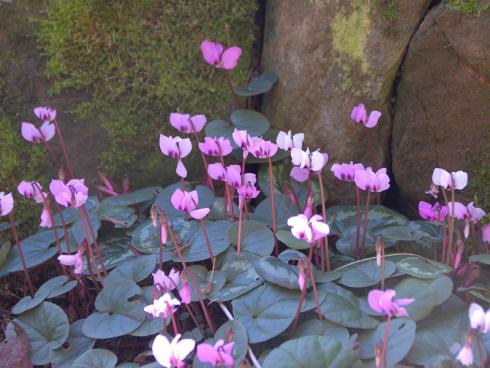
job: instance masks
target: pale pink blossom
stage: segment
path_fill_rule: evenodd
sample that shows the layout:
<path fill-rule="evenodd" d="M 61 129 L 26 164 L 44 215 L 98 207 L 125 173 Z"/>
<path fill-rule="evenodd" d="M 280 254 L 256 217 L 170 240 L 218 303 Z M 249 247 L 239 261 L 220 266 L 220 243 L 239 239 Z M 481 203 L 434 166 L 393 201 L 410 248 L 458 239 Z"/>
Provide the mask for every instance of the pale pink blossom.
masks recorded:
<path fill-rule="evenodd" d="M 310 153 L 309 147 L 304 151 L 298 148 L 292 148 L 291 153 L 291 157 L 292 163 L 296 166 L 291 171 L 290 175 L 296 180 L 300 182 L 303 182 L 309 179 L 310 172 L 317 173 L 321 171 L 328 161 L 328 155 L 325 153 L 320 153 L 319 150 Z"/>
<path fill-rule="evenodd" d="M 243 177 L 243 183 L 238 186 L 237 188 L 237 192 L 239 196 L 239 199 L 240 203 L 244 200 L 256 198 L 260 193 L 260 192 L 261 191 L 256 188 L 256 175 L 254 174 L 244 174 Z"/>
<path fill-rule="evenodd" d="M 467 185 L 468 181 L 468 175 L 466 172 L 462 171 L 453 172 L 449 173 L 449 172 L 443 169 L 439 168 L 435 168 L 432 175 L 432 181 L 434 185 L 440 186 L 445 189 L 455 189 L 460 190 L 464 189 Z"/>
<path fill-rule="evenodd" d="M 293 147 L 294 148 L 302 149 L 302 146 L 304 138 L 304 133 L 299 133 L 292 135 L 291 131 L 290 129 L 287 133 L 281 130 L 278 134 L 276 141 L 277 146 L 282 149 L 286 151 L 291 151 Z"/>
<path fill-rule="evenodd" d="M 490 309 L 484 310 L 479 304 L 475 303 L 471 303 L 468 313 L 471 327 L 485 334 L 490 332 Z"/>
<path fill-rule="evenodd" d="M 211 65 L 221 69 L 230 70 L 235 68 L 237 64 L 242 52 L 241 48 L 234 46 L 229 47 L 225 50 L 221 43 L 205 40 L 200 44 L 200 49 L 203 57 L 206 62 Z"/>
<path fill-rule="evenodd" d="M 159 291 L 169 292 L 175 289 L 179 282 L 180 278 L 180 272 L 172 268 L 167 275 L 160 268 L 154 273 L 152 273 L 153 278 L 153 282 L 156 289 L 161 290 Z"/>
<path fill-rule="evenodd" d="M 373 192 L 381 192 L 389 189 L 390 185 L 390 179 L 386 172 L 385 168 L 380 169 L 375 173 L 370 166 L 364 170 L 360 169 L 356 170 L 354 176 L 354 180 L 358 188 L 362 190 Z"/>
<path fill-rule="evenodd" d="M 63 255 L 58 256 L 58 260 L 62 265 L 69 266 L 74 266 L 74 273 L 77 274 L 81 274 L 83 265 L 82 256 L 80 252 L 78 252 L 72 255 L 69 254 Z"/>
<path fill-rule="evenodd" d="M 175 209 L 191 214 L 189 215 L 198 221 L 202 219 L 209 214 L 210 210 L 209 208 L 197 208 L 199 200 L 198 199 L 198 194 L 196 190 L 190 192 L 184 191 L 179 188 L 174 191 L 174 192 L 171 198 L 171 202 Z"/>
<path fill-rule="evenodd" d="M 232 353 L 234 344 L 234 342 L 230 342 L 225 344 L 223 339 L 220 339 L 213 345 L 205 343 L 199 344 L 197 347 L 197 356 L 200 361 L 204 363 L 209 363 L 214 367 L 219 366 L 234 367 L 234 361 Z"/>
<path fill-rule="evenodd" d="M 43 193 L 39 190 L 43 188 L 42 187 L 38 182 L 35 182 L 21 181 L 17 187 L 19 194 L 26 198 L 30 199 L 34 199 L 37 203 L 43 203 L 46 195 L 46 193 Z"/>
<path fill-rule="evenodd" d="M 432 221 L 443 222 L 445 217 L 446 211 L 443 211 L 443 207 L 438 203 L 436 203 L 433 205 L 429 203 L 424 201 L 420 201 L 418 206 L 419 212 L 420 217 L 425 220 Z"/>
<path fill-rule="evenodd" d="M 166 136 L 161 134 L 159 142 L 160 148 L 162 153 L 167 156 L 176 159 L 177 163 L 176 172 L 179 176 L 184 178 L 187 177 L 187 170 L 184 165 L 182 159 L 189 155 L 192 149 L 192 144 L 189 138 L 186 138 Z"/>
<path fill-rule="evenodd" d="M 152 346 L 152 353 L 158 363 L 164 367 L 169 368 L 181 368 L 185 366 L 185 359 L 194 349 L 195 345 L 195 341 L 191 339 L 184 339 L 180 340 L 182 334 L 177 334 L 170 343 L 166 337 L 162 335 L 157 335 L 154 340 Z"/>
<path fill-rule="evenodd" d="M 208 165 L 208 169 L 207 170 L 209 177 L 210 177 L 214 180 L 225 181 L 226 177 L 226 169 L 223 165 L 222 163 L 212 163 Z"/>
<path fill-rule="evenodd" d="M 233 139 L 235 143 L 243 152 L 243 158 L 246 159 L 248 155 L 250 147 L 251 147 L 252 143 L 252 139 L 248 134 L 246 130 L 239 130 L 235 128 L 232 134 Z"/>
<path fill-rule="evenodd" d="M 183 304 L 190 304 L 192 300 L 192 291 L 188 282 L 183 282 L 181 289 L 179 291 L 179 295 Z"/>
<path fill-rule="evenodd" d="M 38 118 L 44 122 L 49 122 L 53 121 L 56 117 L 56 110 L 50 107 L 38 107 L 34 109 L 34 113 Z"/>
<path fill-rule="evenodd" d="M 269 158 L 273 156 L 277 153 L 278 147 L 276 144 L 261 138 L 253 137 L 252 142 L 253 142 L 249 150 L 252 155 L 257 158 L 263 158 L 261 159 Z"/>
<path fill-rule="evenodd" d="M 21 127 L 21 134 L 24 139 L 30 142 L 41 143 L 47 142 L 51 140 L 55 135 L 55 126 L 48 122 L 44 122 L 39 129 L 34 125 L 30 123 L 26 122 L 22 122 Z"/>
<path fill-rule="evenodd" d="M 359 163 L 355 164 L 351 161 L 350 163 L 344 163 L 338 164 L 336 163 L 332 165 L 331 170 L 333 172 L 334 176 L 340 180 L 351 182 L 355 181 L 354 180 L 355 171 L 358 170 L 364 170 L 364 166 L 363 165 Z"/>
<path fill-rule="evenodd" d="M 470 222 L 475 224 L 479 222 L 485 215 L 485 211 L 482 209 L 474 206 L 474 202 L 470 202 L 467 206 L 468 218 Z"/>
<path fill-rule="evenodd" d="M 9 214 L 12 210 L 14 206 L 14 202 L 13 197 L 11 193 L 5 194 L 4 192 L 0 192 L 0 216 L 4 216 Z"/>
<path fill-rule="evenodd" d="M 189 114 L 171 113 L 169 119 L 172 126 L 179 131 L 185 133 L 192 133 L 196 132 L 197 133 L 202 131 L 207 121 L 206 116 L 201 114 L 192 116 Z"/>
<path fill-rule="evenodd" d="M 383 313 L 390 317 L 408 317 L 408 313 L 403 306 L 408 305 L 414 302 L 415 300 L 411 298 L 398 299 L 394 299 L 397 291 L 390 289 L 385 290 L 387 291 L 377 290 L 371 290 L 368 295 L 368 303 L 371 308 L 375 311 L 379 313 Z"/>
<path fill-rule="evenodd" d="M 364 104 L 359 104 L 352 109 L 351 115 L 351 119 L 355 122 L 363 125 L 368 128 L 374 128 L 377 124 L 382 114 L 378 111 L 374 110 L 370 112 L 368 117 Z"/>
<path fill-rule="evenodd" d="M 296 239 L 304 240 L 310 243 L 325 237 L 329 234 L 330 230 L 328 225 L 321 220 L 323 220 L 322 216 L 318 215 L 314 215 L 309 218 L 304 214 L 299 214 L 299 215 L 288 218 L 287 224 L 291 227 L 291 232 Z"/>
<path fill-rule="evenodd" d="M 172 295 L 168 293 L 164 293 L 160 298 L 154 299 L 153 304 L 148 305 L 144 307 L 144 311 L 149 314 L 155 318 L 159 317 L 166 318 L 171 316 L 177 309 L 176 307 L 180 305 L 180 301 L 172 297 Z"/>
<path fill-rule="evenodd" d="M 232 148 L 230 140 L 226 138 L 222 137 L 205 137 L 204 142 L 199 142 L 199 147 L 200 151 L 209 156 L 226 156 L 232 152 Z"/>
<path fill-rule="evenodd" d="M 482 227 L 482 240 L 485 242 L 490 243 L 490 222 Z"/>
<path fill-rule="evenodd" d="M 88 188 L 85 186 L 84 181 L 86 179 L 73 179 L 65 184 L 62 180 L 57 180 L 53 179 L 49 186 L 51 192 L 55 199 L 57 203 L 66 207 L 80 207 L 87 201 L 88 197 Z"/>
<path fill-rule="evenodd" d="M 461 350 L 456 357 L 456 361 L 457 359 L 463 366 L 467 366 L 468 367 L 473 365 L 474 359 L 473 355 L 472 346 L 469 344 L 465 344 Z"/>
<path fill-rule="evenodd" d="M 53 227 L 53 223 L 48 209 L 44 206 L 42 210 L 40 219 L 41 219 L 40 227 L 51 228 Z"/>

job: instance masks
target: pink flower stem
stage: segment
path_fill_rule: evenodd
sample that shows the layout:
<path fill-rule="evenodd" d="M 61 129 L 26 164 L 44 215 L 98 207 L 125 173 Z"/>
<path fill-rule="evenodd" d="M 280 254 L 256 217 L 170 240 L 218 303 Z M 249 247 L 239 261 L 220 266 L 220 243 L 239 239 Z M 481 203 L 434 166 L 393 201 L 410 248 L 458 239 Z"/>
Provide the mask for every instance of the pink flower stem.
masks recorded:
<path fill-rule="evenodd" d="M 318 180 L 320 188 L 320 192 L 322 204 L 322 212 L 323 222 L 327 224 L 327 217 L 326 210 L 325 197 L 323 181 L 322 177 L 321 172 L 318 172 L 317 177 L 318 175 Z M 322 249 L 324 249 L 326 257 L 327 267 L 327 271 L 330 271 L 330 257 L 327 238 L 326 237 L 321 239 L 322 243 Z M 322 269 L 323 267 L 323 261 L 322 263 Z"/>
<path fill-rule="evenodd" d="M 185 191 L 186 187 L 185 189 L 185 180 L 182 176 L 181 178 L 181 187 L 182 191 Z"/>
<path fill-rule="evenodd" d="M 201 219 L 199 220 L 202 230 L 206 243 L 211 260 L 214 267 L 215 262 L 215 258 L 207 232 L 205 224 L 203 219 Z"/>
<path fill-rule="evenodd" d="M 359 260 L 359 251 L 360 231 L 360 191 L 356 184 L 356 188 L 357 206 L 356 216 L 357 224 L 356 222 L 357 228 L 356 236 L 355 253 L 355 258 Z"/>
<path fill-rule="evenodd" d="M 365 255 L 365 242 L 367 234 L 368 218 L 368 213 L 370 198 L 370 191 L 367 192 L 367 197 L 365 209 L 365 214 L 363 230 L 363 234 L 361 248 L 361 259 L 363 259 Z"/>
<path fill-rule="evenodd" d="M 273 183 L 272 166 L 272 162 L 271 157 L 268 157 L 268 166 L 269 182 L 269 186 L 271 203 L 272 223 L 274 238 L 275 245 L 274 246 L 274 252 L 277 258 L 278 254 L 279 256 L 279 251 L 278 242 L 276 236 L 277 229 L 276 218 L 275 207 L 274 188 Z"/>
<path fill-rule="evenodd" d="M 67 248 L 68 253 L 71 253 L 71 243 L 64 218 L 62 211 L 59 204 L 56 201 L 56 207 L 58 215 L 59 215 L 63 230 L 64 237 Z M 53 223 L 54 227 L 55 226 L 57 225 Z"/>
<path fill-rule="evenodd" d="M 164 224 L 160 223 L 160 228 L 159 247 L 159 269 L 163 270 L 163 251 L 164 245 L 162 239 L 162 227 L 165 226 Z"/>
<path fill-rule="evenodd" d="M 191 271 L 187 272 L 188 270 L 187 265 L 183 257 L 180 249 L 178 243 L 178 241 L 170 223 L 166 220 L 167 227 L 176 251 L 185 272 L 190 275 L 191 280 L 196 291 L 206 320 L 213 334 L 217 331 L 216 330 L 213 321 L 210 317 L 206 306 L 204 302 L 200 288 L 195 278 L 193 273 Z M 163 211 L 159 207 L 160 216 L 165 218 Z"/>
<path fill-rule="evenodd" d="M 234 101 L 235 109 L 239 109 L 240 107 L 240 102 L 237 95 L 234 93 L 233 86 L 230 73 L 226 70 L 224 70 L 224 73 L 226 77 L 229 89 Z"/>
<path fill-rule="evenodd" d="M 90 242 L 90 238 L 88 232 L 86 223 L 85 223 L 83 214 L 82 207 L 79 208 L 81 218 L 82 220 L 82 226 L 84 231 L 86 243 L 87 245 L 87 252 L 89 255 L 91 259 L 93 264 L 99 281 L 102 286 L 103 286 L 103 279 L 101 275 L 100 274 L 98 266 L 95 260 L 95 258 L 91 248 Z M 88 259 L 86 260 L 89 261 Z"/>
<path fill-rule="evenodd" d="M 62 133 L 58 123 L 56 119 L 54 119 L 55 128 L 60 141 L 60 146 L 61 146 L 67 168 L 68 174 L 70 178 L 74 178 L 73 173 L 73 172 L 67 151 L 65 145 Z"/>
<path fill-rule="evenodd" d="M 209 175 L 208 172 L 208 164 L 207 159 L 203 152 L 199 150 L 205 169 L 206 175 L 206 184 L 212 191 L 214 195 L 215 191 L 213 180 Z M 199 143 L 199 138 L 193 124 L 190 125 L 192 125 L 193 135 L 196 142 L 197 147 Z"/>
<path fill-rule="evenodd" d="M 388 315 L 388 317 L 386 323 L 385 331 L 384 333 L 383 346 L 381 358 L 381 360 L 386 368 L 386 362 L 387 348 L 388 336 L 390 327 L 391 319 L 391 315 Z"/>
<path fill-rule="evenodd" d="M 49 155 L 52 162 L 56 169 L 59 169 L 61 166 L 58 161 L 54 152 L 52 149 L 52 148 L 44 138 L 42 138 L 42 142 Z"/>
<path fill-rule="evenodd" d="M 171 317 L 172 325 L 174 333 L 174 335 L 177 335 L 179 332 L 176 321 L 174 313 L 171 313 Z"/>
<path fill-rule="evenodd" d="M 475 253 L 477 245 L 476 233 L 475 228 L 475 224 L 473 223 L 471 223 L 471 227 L 472 245 L 472 255 L 475 255 Z"/>
<path fill-rule="evenodd" d="M 451 264 L 453 256 L 452 258 L 454 232 L 455 212 L 455 191 L 453 186 L 452 186 L 451 190 L 451 194 L 452 206 L 449 227 L 448 251 L 447 255 L 448 259 L 447 260 L 447 264 Z"/>
<path fill-rule="evenodd" d="M 381 290 L 383 290 L 384 292 L 385 286 L 385 257 L 384 244 L 382 248 L 381 261 Z"/>
<path fill-rule="evenodd" d="M 480 360 L 480 366 L 481 368 L 485 368 L 487 366 L 486 364 L 486 360 L 485 360 L 481 344 L 481 342 L 480 338 L 478 334 L 475 334 L 475 338 L 477 343 L 477 348 Z"/>
<path fill-rule="evenodd" d="M 55 242 L 57 250 L 60 256 L 62 252 L 59 239 L 58 233 L 56 227 L 51 209 L 49 203 L 47 195 L 45 196 L 40 187 L 37 183 L 33 183 L 33 185 L 41 194 L 41 198 L 42 196 L 44 206 L 46 209 L 48 213 L 49 219 L 52 225 L 52 229 L 55 237 Z M 62 269 L 65 270 L 65 269 L 62 265 Z"/>
<path fill-rule="evenodd" d="M 446 250 L 447 244 L 447 229 L 446 220 L 444 217 L 443 230 L 443 240 L 442 249 L 441 262 L 444 263 L 445 261 Z"/>
<path fill-rule="evenodd" d="M 191 318 L 194 323 L 199 330 L 203 337 L 204 335 L 205 337 L 205 333 L 204 331 L 198 322 L 192 310 L 188 305 L 184 303 L 185 307 Z"/>
<path fill-rule="evenodd" d="M 8 216 L 12 231 L 13 236 L 17 246 L 19 256 L 22 264 L 25 277 L 28 287 L 30 295 L 33 296 L 34 294 L 34 288 L 32 283 L 30 277 L 23 252 L 21 243 L 20 239 L 19 239 L 12 212 L 10 212 Z"/>
<path fill-rule="evenodd" d="M 97 235 L 94 230 L 89 217 L 88 212 L 85 206 L 83 204 L 82 207 L 85 217 L 87 223 L 93 240 L 97 256 L 98 259 L 102 267 L 103 272 L 105 277 L 106 275 L 107 277 L 107 272 L 106 267 L 97 242 Z"/>
<path fill-rule="evenodd" d="M 323 320 L 323 315 L 320 308 L 318 293 L 313 273 L 311 266 L 311 259 L 309 259 L 307 267 L 307 272 L 309 272 L 309 276 L 311 280 L 312 283 L 314 296 L 317 309 L 318 316 L 319 320 Z M 306 289 L 306 285 L 305 283 L 305 287 Z"/>
<path fill-rule="evenodd" d="M 239 201 L 240 202 L 239 207 L 239 213 L 238 228 L 237 247 L 237 256 L 240 256 L 241 244 L 241 239 L 242 225 L 242 221 L 243 207 L 245 200 L 244 198 L 240 198 Z"/>
<path fill-rule="evenodd" d="M 91 263 L 91 256 L 93 259 L 93 255 L 92 253 L 87 239 L 85 239 L 85 246 L 86 244 L 85 252 L 87 267 L 90 277 L 95 287 L 97 292 L 99 292 L 100 288 L 96 278 L 95 278 Z M 93 260 L 95 267 L 97 267 L 96 263 L 95 265 L 95 260 Z"/>
<path fill-rule="evenodd" d="M 233 198 L 230 189 L 229 185 L 225 182 L 224 181 L 225 187 L 225 191 L 227 199 L 226 199 L 228 210 L 230 214 L 233 223 L 235 220 L 233 205 Z M 221 164 L 222 164 L 224 168 L 225 166 L 224 158 L 220 151 L 219 155 Z"/>

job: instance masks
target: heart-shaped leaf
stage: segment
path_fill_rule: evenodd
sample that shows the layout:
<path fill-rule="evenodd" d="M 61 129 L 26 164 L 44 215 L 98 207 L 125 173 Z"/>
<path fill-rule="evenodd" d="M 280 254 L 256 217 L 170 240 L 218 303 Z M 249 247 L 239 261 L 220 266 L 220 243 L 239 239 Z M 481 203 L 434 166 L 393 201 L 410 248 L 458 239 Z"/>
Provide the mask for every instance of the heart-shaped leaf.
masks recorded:
<path fill-rule="evenodd" d="M 270 90 L 275 82 L 277 81 L 277 75 L 272 72 L 265 72 L 258 77 L 254 78 L 253 77 L 246 87 L 234 87 L 233 90 L 235 94 L 239 96 L 246 97 L 258 95 L 262 94 Z"/>
<path fill-rule="evenodd" d="M 287 221 L 290 217 L 298 215 L 298 211 L 296 205 L 294 205 L 286 195 L 279 193 L 275 194 L 275 201 L 276 223 L 278 228 L 288 228 Z M 272 217 L 270 196 L 258 204 L 253 214 L 250 215 L 250 218 L 258 222 L 272 226 Z"/>
<path fill-rule="evenodd" d="M 136 295 L 140 295 L 142 291 L 134 282 L 126 280 L 113 283 L 107 288 L 105 288 L 100 292 L 95 301 L 95 305 L 97 312 L 92 313 L 85 321 L 83 327 L 83 333 L 88 337 L 96 339 L 106 339 L 125 335 L 133 331 L 141 325 L 145 318 L 141 301 L 128 301 L 128 299 Z"/>
<path fill-rule="evenodd" d="M 284 230 L 280 229 L 276 232 L 276 236 L 279 241 L 283 243 L 289 248 L 299 250 L 304 250 L 309 248 L 310 244 L 303 240 L 295 238 L 292 234 L 290 230 Z"/>
<path fill-rule="evenodd" d="M 192 272 L 201 292 L 203 298 L 206 299 L 212 294 L 218 293 L 223 287 L 226 281 L 226 278 L 224 273 L 220 271 L 208 271 L 207 268 L 201 265 L 192 265 L 187 268 Z M 192 291 L 191 301 L 198 301 L 199 299 L 198 295 L 196 291 L 193 283 L 189 277 L 188 279 L 189 285 Z M 179 290 L 182 284 L 179 284 Z"/>
<path fill-rule="evenodd" d="M 231 245 L 227 234 L 230 224 L 227 220 L 214 221 L 216 222 L 209 221 L 205 221 L 205 227 L 214 257 L 224 252 Z M 200 226 L 196 230 L 186 242 L 189 244 L 189 248 L 184 251 L 183 258 L 188 262 L 196 262 L 210 259 L 210 256 L 205 235 Z M 179 260 L 178 256 L 174 255 L 173 260 L 178 261 Z"/>
<path fill-rule="evenodd" d="M 98 243 L 107 271 L 108 270 L 112 269 L 127 260 L 135 258 L 135 256 L 130 247 L 128 238 L 122 237 L 118 237 L 106 240 Z M 86 271 L 84 268 L 84 274 Z"/>
<path fill-rule="evenodd" d="M 452 271 L 452 268 L 438 262 L 420 257 L 408 257 L 396 263 L 397 271 L 404 274 L 418 278 L 425 279 L 433 279 L 438 277 L 444 274 Z"/>
<path fill-rule="evenodd" d="M 143 280 L 149 276 L 155 269 L 156 259 L 154 254 L 142 256 L 128 260 L 118 266 L 110 272 L 104 281 L 104 286 L 106 287 L 117 282 L 125 280 L 130 280 L 136 283 Z"/>
<path fill-rule="evenodd" d="M 369 287 L 375 285 L 381 281 L 382 271 L 382 267 L 378 266 L 374 260 L 369 260 L 371 261 L 357 263 L 348 270 L 343 273 L 340 283 L 348 287 L 357 288 Z M 387 278 L 391 276 L 395 272 L 396 268 L 395 263 L 389 261 L 385 261 L 384 277 Z"/>
<path fill-rule="evenodd" d="M 61 347 L 68 337 L 70 325 L 67 317 L 64 311 L 57 305 L 47 302 L 43 302 L 37 307 L 22 314 L 15 320 L 25 331 L 31 343 L 31 355 L 33 364 L 38 365 L 44 365 L 49 363 L 51 350 Z M 15 338 L 16 334 L 12 322 L 7 326 L 6 333 L 7 339 Z"/>
<path fill-rule="evenodd" d="M 51 350 L 50 361 L 53 368 L 71 368 L 74 362 L 80 355 L 94 346 L 95 340 L 86 337 L 82 332 L 82 327 L 85 320 L 83 319 L 74 322 L 70 327 L 69 335 L 66 342 L 68 346 L 65 348 L 63 346 L 55 350 Z"/>
<path fill-rule="evenodd" d="M 124 195 L 112 196 L 104 199 L 101 204 L 104 204 L 112 206 L 129 206 L 145 202 L 150 200 L 154 198 L 154 193 L 161 188 L 155 187 L 149 187 L 145 188 L 139 189 L 132 192 Z"/>
<path fill-rule="evenodd" d="M 412 320 L 405 318 L 398 318 L 391 321 L 388 334 L 386 352 L 385 356 L 388 367 L 392 367 L 397 363 L 403 360 L 413 345 L 415 338 L 416 324 Z M 385 322 L 379 325 L 375 330 L 364 332 L 359 336 L 359 341 L 361 346 L 360 353 L 361 359 L 374 359 L 375 355 L 375 348 L 377 344 L 383 342 L 385 332 L 387 323 Z"/>
<path fill-rule="evenodd" d="M 350 344 L 350 338 L 348 330 L 344 327 L 336 324 L 327 320 L 310 319 L 299 325 L 295 335 L 295 338 L 306 336 L 327 336 L 332 337 L 347 345 Z"/>
<path fill-rule="evenodd" d="M 90 349 L 82 354 L 73 364 L 73 368 L 114 368 L 117 363 L 117 358 L 115 354 L 108 350 L 104 349 Z"/>
<path fill-rule="evenodd" d="M 291 266 L 275 257 L 270 256 L 260 258 L 254 262 L 254 267 L 258 275 L 270 283 L 291 289 L 299 289 L 298 278 L 298 272 L 296 267 Z"/>
<path fill-rule="evenodd" d="M 241 239 L 241 251 L 245 251 L 261 256 L 266 256 L 271 254 L 274 247 L 274 236 L 271 230 L 265 225 L 256 221 L 250 220 L 242 220 Z M 228 227 L 228 238 L 232 245 L 236 247 L 238 240 L 238 231 L 239 223 L 235 222 Z"/>
<path fill-rule="evenodd" d="M 137 219 L 137 216 L 134 209 L 129 207 L 119 206 L 112 206 L 103 203 L 98 207 L 97 214 L 102 220 L 108 221 L 114 224 L 116 228 L 128 228 L 132 226 Z"/>
<path fill-rule="evenodd" d="M 239 130 L 246 130 L 250 136 L 261 136 L 270 128 L 270 124 L 267 118 L 262 114 L 254 110 L 249 110 L 244 109 L 233 111 L 230 118 L 233 125 Z"/>
<path fill-rule="evenodd" d="M 274 368 L 278 367 L 285 368 L 322 368 L 326 367 L 347 368 L 358 368 L 363 366 L 357 355 L 349 345 L 342 344 L 339 340 L 326 336 L 306 336 L 297 339 L 289 340 L 273 350 L 267 355 L 263 364 L 263 368 Z"/>
<path fill-rule="evenodd" d="M 346 327 L 364 329 L 370 329 L 374 328 L 378 325 L 378 321 L 366 314 L 361 308 L 359 299 L 349 291 L 337 285 L 330 283 L 323 283 L 318 286 L 318 290 L 325 293 L 325 298 L 321 306 L 322 312 L 326 319 Z"/>

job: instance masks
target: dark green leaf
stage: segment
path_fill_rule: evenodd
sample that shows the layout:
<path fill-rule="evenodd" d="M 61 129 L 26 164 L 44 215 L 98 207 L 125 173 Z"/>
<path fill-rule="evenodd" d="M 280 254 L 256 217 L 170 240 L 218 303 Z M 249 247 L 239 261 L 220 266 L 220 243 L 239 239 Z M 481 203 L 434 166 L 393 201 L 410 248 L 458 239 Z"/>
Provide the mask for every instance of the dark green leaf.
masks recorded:
<path fill-rule="evenodd" d="M 373 259 L 368 262 L 361 262 L 357 263 L 351 268 L 343 273 L 340 281 L 343 285 L 354 288 L 358 288 L 369 287 L 375 285 L 381 281 L 382 269 Z M 396 268 L 395 264 L 390 261 L 385 261 L 384 277 L 387 278 L 391 276 L 395 272 Z"/>
<path fill-rule="evenodd" d="M 112 206 L 129 206 L 145 202 L 154 198 L 154 194 L 156 190 L 161 189 L 158 187 L 148 187 L 146 188 L 140 189 L 124 195 L 113 196 L 106 198 L 101 203 Z"/>
<path fill-rule="evenodd" d="M 104 349 L 92 349 L 83 353 L 73 364 L 73 368 L 114 368 L 117 362 L 117 358 L 115 354 L 108 350 Z"/>
<path fill-rule="evenodd" d="M 274 247 L 274 236 L 271 230 L 265 225 L 256 221 L 250 220 L 242 220 L 241 239 L 241 251 L 244 251 L 255 254 L 259 256 L 266 256 L 271 254 Z M 230 225 L 228 229 L 228 237 L 232 245 L 236 247 L 238 240 L 238 229 L 239 223 L 235 222 Z"/>

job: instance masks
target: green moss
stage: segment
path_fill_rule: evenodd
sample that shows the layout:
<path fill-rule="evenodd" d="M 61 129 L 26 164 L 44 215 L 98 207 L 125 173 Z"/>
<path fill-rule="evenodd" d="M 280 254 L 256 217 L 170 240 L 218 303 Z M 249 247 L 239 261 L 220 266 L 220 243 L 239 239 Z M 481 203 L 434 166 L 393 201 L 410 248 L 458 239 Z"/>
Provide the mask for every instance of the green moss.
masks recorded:
<path fill-rule="evenodd" d="M 390 21 L 395 21 L 399 19 L 399 14 L 398 10 L 399 0 L 378 0 L 382 10 L 383 17 Z"/>
<path fill-rule="evenodd" d="M 55 95 L 71 89 L 89 91 L 90 98 L 84 104 L 72 107 L 77 117 L 98 121 L 107 132 L 110 144 L 100 157 L 103 164 L 110 173 L 143 168 L 157 170 L 162 169 L 148 155 L 158 151 L 156 144 L 158 136 L 164 125 L 168 126 L 168 116 L 171 111 L 195 113 L 204 113 L 210 118 L 215 118 L 228 110 L 229 97 L 226 83 L 221 72 L 204 63 L 199 51 L 200 42 L 204 39 L 216 40 L 226 44 L 237 44 L 244 50 L 237 69 L 233 71 L 233 79 L 241 83 L 247 76 L 251 48 L 254 38 L 254 17 L 257 6 L 256 0 L 168 1 L 148 0 L 115 2 L 84 0 L 51 0 L 47 2 L 46 17 L 40 20 L 40 44 L 47 59 L 46 74 L 52 81 L 50 92 Z"/>
<path fill-rule="evenodd" d="M 490 3 L 488 2 L 484 5 L 480 5 L 483 3 L 479 0 L 444 0 L 445 5 L 450 9 L 456 11 L 472 16 L 478 16 L 483 11 L 489 8 Z"/>

